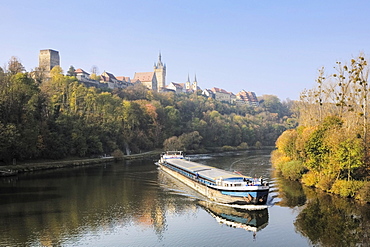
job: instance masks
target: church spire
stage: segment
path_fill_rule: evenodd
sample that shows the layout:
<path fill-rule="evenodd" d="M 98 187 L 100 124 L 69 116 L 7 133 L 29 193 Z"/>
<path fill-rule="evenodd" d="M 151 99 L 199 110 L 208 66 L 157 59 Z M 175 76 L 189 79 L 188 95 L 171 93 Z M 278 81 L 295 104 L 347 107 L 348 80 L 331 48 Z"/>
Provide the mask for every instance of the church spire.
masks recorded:
<path fill-rule="evenodd" d="M 197 92 L 198 86 L 196 75 L 195 73 L 194 81 L 192 85 L 192 89 L 194 92 L 195 94 Z"/>
<path fill-rule="evenodd" d="M 161 88 L 165 88 L 165 84 L 166 70 L 166 65 L 163 64 L 161 58 L 161 52 L 159 52 L 158 61 L 157 63 L 154 63 L 154 70 L 157 82 L 158 88 L 159 91 Z"/>
<path fill-rule="evenodd" d="M 159 52 L 159 55 L 157 65 L 156 64 L 157 69 L 160 68 L 164 68 L 165 67 L 162 62 L 161 59 L 161 52 Z"/>
<path fill-rule="evenodd" d="M 186 90 L 190 90 L 191 89 L 190 82 L 189 74 L 188 73 L 188 78 L 185 84 L 185 88 Z"/>

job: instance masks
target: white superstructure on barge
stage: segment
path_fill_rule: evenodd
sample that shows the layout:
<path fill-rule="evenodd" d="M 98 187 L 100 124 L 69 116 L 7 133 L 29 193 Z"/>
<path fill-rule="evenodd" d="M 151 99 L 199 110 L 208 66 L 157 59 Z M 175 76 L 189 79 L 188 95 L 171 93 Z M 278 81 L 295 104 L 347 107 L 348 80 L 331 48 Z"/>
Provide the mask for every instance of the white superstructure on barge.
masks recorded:
<path fill-rule="evenodd" d="M 206 196 L 213 201 L 226 204 L 237 204 L 241 205 L 252 204 L 266 204 L 269 191 L 269 185 L 261 178 L 257 179 L 232 172 L 205 165 L 190 161 L 185 159 L 182 151 L 167 151 L 161 155 L 161 157 L 157 164 L 163 170 L 202 194 Z"/>

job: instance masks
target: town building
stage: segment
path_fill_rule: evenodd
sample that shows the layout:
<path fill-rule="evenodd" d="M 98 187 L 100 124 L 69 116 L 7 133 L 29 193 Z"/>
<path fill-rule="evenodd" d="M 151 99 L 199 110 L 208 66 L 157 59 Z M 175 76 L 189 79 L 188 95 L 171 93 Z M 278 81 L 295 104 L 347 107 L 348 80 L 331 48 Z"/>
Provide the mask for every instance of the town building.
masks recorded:
<path fill-rule="evenodd" d="M 226 90 L 214 87 L 210 89 L 213 93 L 214 95 L 214 99 L 218 101 L 224 102 L 231 103 L 231 94 L 228 92 Z"/>
<path fill-rule="evenodd" d="M 77 80 L 82 83 L 89 87 L 106 88 L 114 89 L 115 88 L 125 88 L 131 85 L 131 82 L 127 82 L 126 80 L 120 80 L 117 78 L 112 74 L 105 71 L 100 75 L 100 81 L 91 79 L 90 74 L 83 70 L 83 69 L 80 68 L 75 70 Z M 122 77 L 125 78 L 127 77 Z"/>
<path fill-rule="evenodd" d="M 215 93 L 210 89 L 205 89 L 202 91 L 202 95 L 206 96 L 206 97 L 215 99 Z"/>
<path fill-rule="evenodd" d="M 104 83 L 108 84 L 108 88 L 112 89 L 117 88 L 125 88 L 132 84 L 130 83 L 132 82 L 127 82 L 124 80 L 119 80 L 111 73 L 109 73 L 105 71 L 101 74 L 100 79 L 100 83 Z M 126 77 L 122 77 L 120 78 L 124 78 Z"/>
<path fill-rule="evenodd" d="M 243 102 L 251 106 L 259 106 L 259 102 L 257 97 L 255 93 L 253 92 L 248 92 L 244 90 L 243 90 L 238 93 L 237 92 L 236 98 L 237 98 L 239 103 L 241 103 Z"/>
<path fill-rule="evenodd" d="M 177 93 L 195 93 L 200 90 L 195 74 L 194 81 L 191 84 L 189 77 L 185 83 L 180 83 L 172 82 L 166 86 L 166 65 L 162 61 L 161 53 L 159 53 L 158 60 L 154 65 L 153 72 L 136 72 L 133 78 L 122 76 L 115 76 L 111 73 L 104 71 L 100 76 L 99 81 L 91 79 L 90 74 L 80 68 L 75 71 L 78 81 L 90 87 L 107 88 L 111 89 L 118 88 L 125 88 L 137 83 L 141 83 L 151 90 L 161 92 L 171 91 Z M 212 87 L 214 88 L 202 90 L 202 95 L 212 98 L 216 100 L 233 104 L 246 104 L 252 106 L 258 106 L 259 102 L 254 92 L 250 92 L 243 90 L 236 95 L 223 89 Z M 50 78 L 50 72 L 54 66 L 60 66 L 60 59 L 59 52 L 51 49 L 46 49 L 44 50 L 40 50 L 39 57 L 39 72 L 42 72 L 46 78 Z M 32 74 L 36 79 L 36 73 Z"/>
<path fill-rule="evenodd" d="M 154 91 L 158 91 L 158 87 L 157 78 L 155 72 L 136 72 L 134 75 L 133 81 L 139 81 L 149 89 Z"/>
<path fill-rule="evenodd" d="M 182 93 L 184 93 L 184 87 L 183 83 L 179 83 L 171 82 L 170 84 L 166 86 L 166 89 L 169 90 L 173 91 L 177 94 Z M 163 89 L 160 91 L 164 91 Z"/>
<path fill-rule="evenodd" d="M 179 93 L 195 93 L 199 90 L 202 90 L 198 87 L 198 83 L 196 77 L 196 75 L 193 83 L 190 83 L 189 74 L 188 76 L 188 80 L 184 83 L 178 83 L 172 82 L 168 85 L 166 87 L 167 90 L 169 90 L 173 91 L 178 94 Z M 165 90 L 160 90 L 163 91 Z"/>

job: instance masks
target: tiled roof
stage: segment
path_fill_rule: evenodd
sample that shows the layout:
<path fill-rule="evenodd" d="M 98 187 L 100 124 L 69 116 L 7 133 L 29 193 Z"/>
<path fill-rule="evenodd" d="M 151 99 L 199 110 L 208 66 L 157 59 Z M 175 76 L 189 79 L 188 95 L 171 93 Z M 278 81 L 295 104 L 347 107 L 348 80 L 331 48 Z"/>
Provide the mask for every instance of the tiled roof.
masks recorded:
<path fill-rule="evenodd" d="M 226 91 L 226 90 L 214 87 L 210 90 L 213 91 L 215 94 L 216 92 L 221 93 L 228 94 L 230 93 Z"/>
<path fill-rule="evenodd" d="M 152 81 L 155 74 L 153 73 L 155 72 L 136 72 L 134 76 L 134 79 L 132 80 L 140 80 L 141 82 L 145 82 Z"/>
<path fill-rule="evenodd" d="M 79 68 L 75 70 L 75 73 L 80 73 L 89 74 L 83 70 L 84 69 Z"/>
<path fill-rule="evenodd" d="M 184 87 L 179 83 L 170 82 L 172 83 L 170 84 L 173 84 L 176 88 L 181 89 Z"/>
<path fill-rule="evenodd" d="M 245 101 L 258 102 L 258 100 L 254 92 L 248 92 L 244 90 L 240 92 L 236 95 L 236 96 L 241 99 Z"/>
<path fill-rule="evenodd" d="M 105 71 L 102 75 L 109 77 L 109 79 L 116 79 L 116 77 L 112 74 Z"/>
<path fill-rule="evenodd" d="M 120 76 L 116 76 L 116 79 L 122 81 L 130 82 L 130 80 L 131 82 L 130 77 Z"/>

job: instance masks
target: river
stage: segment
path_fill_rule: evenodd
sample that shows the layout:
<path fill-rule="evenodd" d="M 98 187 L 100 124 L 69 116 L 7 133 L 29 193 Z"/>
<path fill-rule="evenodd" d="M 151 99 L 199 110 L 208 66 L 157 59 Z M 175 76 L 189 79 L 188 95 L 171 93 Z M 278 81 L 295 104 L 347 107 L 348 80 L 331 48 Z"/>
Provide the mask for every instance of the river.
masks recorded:
<path fill-rule="evenodd" d="M 199 155 L 189 155 L 192 161 L 240 172 L 246 175 L 268 178 L 271 185 L 268 208 L 256 210 L 242 210 L 218 205 L 210 202 L 183 184 L 157 169 L 153 160 L 141 160 L 31 173 L 14 177 L 0 178 L 0 246 L 233 246 L 368 246 L 370 242 L 370 210 L 369 206 L 325 194 L 302 186 L 298 183 L 285 180 L 276 175 L 270 164 L 270 151 L 258 150 Z"/>

